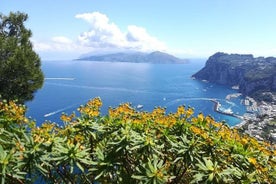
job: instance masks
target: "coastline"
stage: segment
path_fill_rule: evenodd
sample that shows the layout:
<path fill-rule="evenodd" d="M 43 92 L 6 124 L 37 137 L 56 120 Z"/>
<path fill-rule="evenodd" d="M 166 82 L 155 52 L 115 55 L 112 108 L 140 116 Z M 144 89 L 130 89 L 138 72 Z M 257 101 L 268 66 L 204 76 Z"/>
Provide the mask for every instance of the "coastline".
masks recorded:
<path fill-rule="evenodd" d="M 240 131 L 249 135 L 256 138 L 257 140 L 266 141 L 270 142 L 274 144 L 276 143 L 276 102 L 275 98 L 272 102 L 257 101 L 254 99 L 250 97 L 246 97 L 243 103 L 247 107 L 247 111 L 243 116 L 242 122 L 232 127 L 240 130 Z"/>
<path fill-rule="evenodd" d="M 238 124 L 231 127 L 236 128 L 243 133 L 245 133 L 261 141 L 267 141 L 276 144 L 276 99 L 271 102 L 263 102 L 265 101 L 258 102 L 253 98 L 246 96 L 242 103 L 245 105 L 247 110 L 245 114 L 241 115 L 237 115 L 230 111 L 223 111 L 220 109 L 221 105 L 217 99 L 211 99 L 210 101 L 214 103 L 214 111 L 221 114 L 238 118 L 242 121 Z M 242 95 L 239 93 L 233 93 L 235 94 L 230 94 L 226 96 L 226 100 L 231 100 L 231 98 L 236 98 Z"/>

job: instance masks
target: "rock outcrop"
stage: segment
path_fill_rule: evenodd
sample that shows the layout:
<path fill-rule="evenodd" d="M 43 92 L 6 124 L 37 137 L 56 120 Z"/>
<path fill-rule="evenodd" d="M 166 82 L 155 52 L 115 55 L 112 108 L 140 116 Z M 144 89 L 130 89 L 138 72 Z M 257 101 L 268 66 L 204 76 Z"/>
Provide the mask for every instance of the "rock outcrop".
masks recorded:
<path fill-rule="evenodd" d="M 198 79 L 225 85 L 234 86 L 239 86 L 239 90 L 242 94 L 252 96 L 265 92 L 276 92 L 276 58 L 272 57 L 265 58 L 263 57 L 254 58 L 253 55 L 226 54 L 224 53 L 216 53 L 207 60 L 205 67 L 192 76 L 197 79 Z"/>

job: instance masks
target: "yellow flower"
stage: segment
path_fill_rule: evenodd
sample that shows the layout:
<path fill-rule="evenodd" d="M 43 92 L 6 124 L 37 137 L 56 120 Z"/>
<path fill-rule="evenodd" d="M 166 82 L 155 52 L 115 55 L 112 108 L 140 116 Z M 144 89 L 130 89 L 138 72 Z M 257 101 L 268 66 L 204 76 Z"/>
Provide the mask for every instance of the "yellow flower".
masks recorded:
<path fill-rule="evenodd" d="M 248 139 L 244 138 L 242 138 L 241 141 L 242 144 L 244 145 L 248 143 Z"/>
<path fill-rule="evenodd" d="M 100 115 L 99 109 L 97 108 L 90 107 L 88 106 L 84 106 L 83 108 L 83 106 L 79 108 L 79 112 L 87 115 L 90 117 L 95 117 Z"/>
<path fill-rule="evenodd" d="M 87 103 L 87 106 L 95 107 L 98 108 L 102 106 L 102 102 L 100 98 L 98 97 L 95 98 L 91 100 Z"/>
<path fill-rule="evenodd" d="M 255 166 L 257 165 L 257 160 L 255 158 L 251 157 L 247 159 L 249 160 L 248 161 Z"/>
<path fill-rule="evenodd" d="M 192 121 L 195 125 L 197 123 L 198 119 L 194 117 L 191 119 L 191 123 Z"/>
<path fill-rule="evenodd" d="M 71 117 L 64 114 L 62 114 L 60 118 L 63 122 L 70 122 L 71 121 Z"/>
<path fill-rule="evenodd" d="M 185 115 L 185 107 L 183 106 L 179 106 L 177 109 L 177 113 L 175 113 L 179 116 L 183 115 L 184 113 Z"/>
<path fill-rule="evenodd" d="M 214 122 L 213 118 L 209 116 L 206 116 L 205 119 L 208 124 L 212 124 L 210 123 Z"/>
<path fill-rule="evenodd" d="M 198 116 L 198 120 L 202 122 L 204 118 L 204 115 L 201 113 L 199 113 Z"/>
<path fill-rule="evenodd" d="M 85 139 L 84 136 L 78 134 L 74 136 L 74 138 L 76 142 L 80 142 L 84 140 Z"/>
<path fill-rule="evenodd" d="M 209 139 L 207 138 L 209 137 L 207 133 L 202 131 L 203 132 L 199 135 L 205 139 Z"/>
<path fill-rule="evenodd" d="M 221 128 L 222 127 L 222 123 L 215 122 L 214 120 L 209 122 L 211 123 L 210 124 L 215 127 L 217 128 Z"/>
<path fill-rule="evenodd" d="M 24 105 L 17 105 L 14 101 L 10 101 L 8 102 L 0 102 L 0 112 L 4 113 L 7 117 L 9 119 L 14 120 L 19 124 L 23 124 L 28 123 L 28 119 L 25 116 L 25 111 L 26 109 Z"/>
<path fill-rule="evenodd" d="M 189 108 L 186 112 L 186 117 L 188 118 L 192 117 L 191 116 L 194 112 L 195 111 L 191 108 Z"/>
<path fill-rule="evenodd" d="M 156 108 L 152 111 L 152 115 L 153 117 L 157 116 L 161 116 L 165 115 L 165 108 L 158 107 Z"/>
<path fill-rule="evenodd" d="M 191 126 L 190 129 L 192 132 L 198 135 L 201 134 L 202 130 L 199 128 L 195 126 Z"/>

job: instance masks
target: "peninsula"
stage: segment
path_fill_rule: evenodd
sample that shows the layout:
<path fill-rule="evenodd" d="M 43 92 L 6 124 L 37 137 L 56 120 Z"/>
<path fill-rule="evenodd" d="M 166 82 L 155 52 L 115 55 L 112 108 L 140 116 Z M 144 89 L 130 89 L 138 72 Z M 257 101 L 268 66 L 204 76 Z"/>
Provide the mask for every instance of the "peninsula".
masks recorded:
<path fill-rule="evenodd" d="M 188 63 L 188 59 L 181 59 L 169 54 L 163 52 L 157 51 L 149 53 L 139 52 L 124 52 L 108 54 L 97 55 L 93 55 L 81 57 L 76 60 L 87 60 L 92 61 L 111 62 L 124 62 L 139 63 L 143 63 L 162 64 L 183 64 Z"/>
<path fill-rule="evenodd" d="M 265 139 L 276 143 L 276 70 L 276 58 L 272 57 L 254 57 L 252 55 L 229 54 L 218 52 L 210 57 L 203 68 L 191 77 L 196 79 L 229 86 L 239 91 L 239 93 L 232 95 L 231 94 L 226 96 L 226 100 L 231 100 L 234 96 L 244 95 L 246 99 L 242 102 L 247 106 L 247 113 L 244 114 L 242 123 L 238 125 L 239 129 L 261 140 Z"/>
<path fill-rule="evenodd" d="M 276 93 L 276 58 L 272 57 L 265 58 L 261 57 L 254 58 L 253 55 L 226 54 L 224 53 L 216 53 L 207 60 L 205 67 L 195 74 L 193 76 L 194 78 L 207 81 L 225 85 L 234 86 L 244 95 L 248 95 L 253 97 L 259 100 L 271 101 L 272 97 L 269 98 L 267 93 Z"/>

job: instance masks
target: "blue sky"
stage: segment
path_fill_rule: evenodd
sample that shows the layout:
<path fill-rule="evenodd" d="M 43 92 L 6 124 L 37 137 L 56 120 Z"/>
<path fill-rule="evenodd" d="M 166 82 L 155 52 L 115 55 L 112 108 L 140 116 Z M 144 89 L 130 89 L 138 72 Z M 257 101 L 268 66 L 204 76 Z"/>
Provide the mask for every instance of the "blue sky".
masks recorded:
<path fill-rule="evenodd" d="M 276 56 L 276 10 L 276 0 L 270 0 L 161 0 L 141 0 L 137 1 L 123 0 L 81 0 L 77 1 L 63 0 L 0 0 L 0 12 L 6 14 L 12 11 L 20 11 L 29 14 L 29 19 L 26 25 L 33 33 L 32 41 L 35 49 L 40 55 L 42 59 L 72 59 L 87 53 L 94 53 L 126 51 L 151 51 L 158 50 L 167 52 L 183 58 L 195 58 L 208 57 L 216 52 L 220 51 L 230 53 L 251 53 L 257 56 Z"/>

